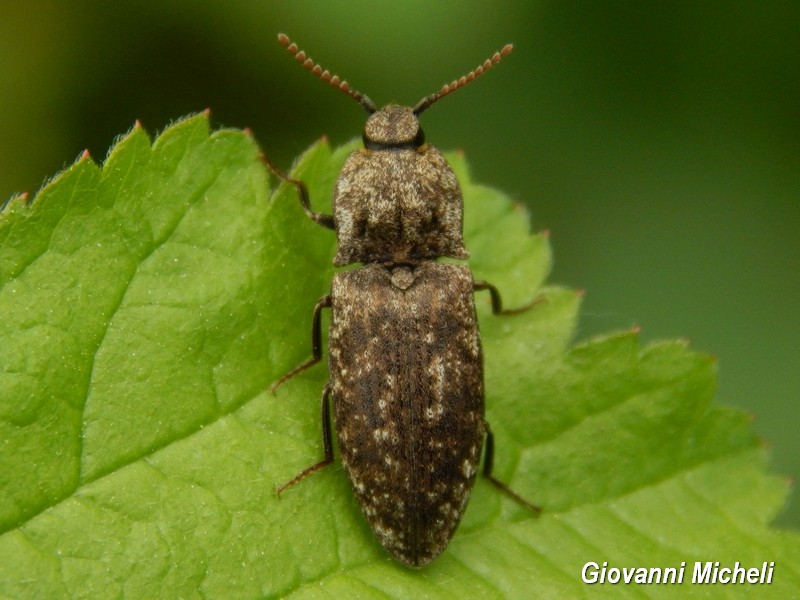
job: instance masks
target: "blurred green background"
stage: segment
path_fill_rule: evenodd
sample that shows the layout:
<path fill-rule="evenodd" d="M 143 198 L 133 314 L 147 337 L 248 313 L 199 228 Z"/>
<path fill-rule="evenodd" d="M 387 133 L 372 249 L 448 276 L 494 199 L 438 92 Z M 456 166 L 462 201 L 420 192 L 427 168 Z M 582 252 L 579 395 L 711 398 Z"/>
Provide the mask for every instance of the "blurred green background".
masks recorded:
<path fill-rule="evenodd" d="M 757 432 L 772 446 L 772 469 L 796 479 L 800 474 L 800 99 L 800 1 L 511 2 L 349 1 L 62 1 L 30 0 L 0 5 L 0 202 L 16 191 L 36 191 L 46 178 L 70 163 L 85 147 L 100 161 L 115 138 L 139 119 L 152 134 L 182 115 L 210 107 L 217 126 L 250 127 L 269 156 L 284 167 L 322 133 L 338 145 L 359 134 L 366 115 L 353 101 L 310 78 L 275 41 L 276 31 L 287 32 L 316 59 L 382 104 L 392 101 L 412 103 L 469 70 L 510 40 L 516 51 L 484 79 L 435 105 L 422 118 L 428 140 L 445 149 L 464 149 L 478 181 L 504 190 L 531 208 L 534 229 L 550 229 L 556 258 L 552 281 L 587 290 L 578 338 L 639 324 L 644 340 L 686 336 L 696 348 L 719 356 L 719 401 L 751 411 Z M 796 493 L 778 523 L 800 529 L 800 505 Z"/>

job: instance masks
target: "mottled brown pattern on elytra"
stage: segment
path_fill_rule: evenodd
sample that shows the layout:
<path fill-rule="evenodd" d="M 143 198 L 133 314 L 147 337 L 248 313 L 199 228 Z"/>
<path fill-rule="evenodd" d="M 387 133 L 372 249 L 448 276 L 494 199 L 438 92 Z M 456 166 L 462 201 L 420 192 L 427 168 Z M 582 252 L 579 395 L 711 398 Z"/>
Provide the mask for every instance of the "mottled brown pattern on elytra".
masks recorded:
<path fill-rule="evenodd" d="M 354 151 L 348 158 L 337 181 L 334 194 L 334 219 L 339 244 L 335 264 L 340 267 L 355 262 L 384 262 L 408 260 L 431 259 L 443 256 L 461 259 L 469 257 L 462 239 L 463 200 L 456 176 L 439 150 L 427 144 L 419 148 L 371 150 L 367 149 Z"/>
<path fill-rule="evenodd" d="M 414 268 L 396 267 L 394 279 L 404 281 L 410 273 L 412 281 L 404 290 L 392 284 L 392 270 L 376 264 L 334 275 L 329 365 L 336 428 L 342 459 L 361 508 L 384 546 L 399 560 L 414 567 L 428 563 L 446 548 L 463 514 L 478 467 L 484 434 L 482 356 L 473 300 L 473 280 L 468 267 L 425 261 Z"/>

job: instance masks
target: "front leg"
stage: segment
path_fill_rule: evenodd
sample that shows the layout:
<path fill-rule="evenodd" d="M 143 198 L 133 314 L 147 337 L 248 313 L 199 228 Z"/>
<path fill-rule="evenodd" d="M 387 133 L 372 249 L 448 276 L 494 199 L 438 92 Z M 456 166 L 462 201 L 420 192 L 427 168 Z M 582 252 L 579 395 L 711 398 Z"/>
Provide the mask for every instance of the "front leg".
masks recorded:
<path fill-rule="evenodd" d="M 335 226 L 333 216 L 320 213 L 313 211 L 310 205 L 309 195 L 305 184 L 301 181 L 290 177 L 278 169 L 267 157 L 262 154 L 260 158 L 273 174 L 280 179 L 290 184 L 295 186 L 298 192 L 300 202 L 306 214 L 317 224 L 335 231 Z"/>

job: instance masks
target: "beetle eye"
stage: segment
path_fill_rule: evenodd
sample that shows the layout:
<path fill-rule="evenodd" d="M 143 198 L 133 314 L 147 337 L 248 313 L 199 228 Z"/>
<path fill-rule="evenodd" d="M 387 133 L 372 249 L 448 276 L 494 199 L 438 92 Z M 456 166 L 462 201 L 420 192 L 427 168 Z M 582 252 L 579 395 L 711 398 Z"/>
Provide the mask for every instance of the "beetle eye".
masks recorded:
<path fill-rule="evenodd" d="M 423 129 L 420 127 L 418 130 L 414 140 L 414 143 L 415 147 L 419 147 L 423 145 L 425 142 L 425 135 Z"/>

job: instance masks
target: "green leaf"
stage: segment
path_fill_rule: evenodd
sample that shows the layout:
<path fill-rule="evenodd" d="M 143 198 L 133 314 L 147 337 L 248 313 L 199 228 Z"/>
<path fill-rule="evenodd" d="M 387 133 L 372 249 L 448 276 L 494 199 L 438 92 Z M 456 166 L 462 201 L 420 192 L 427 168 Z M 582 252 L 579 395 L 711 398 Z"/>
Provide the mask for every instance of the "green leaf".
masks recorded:
<path fill-rule="evenodd" d="M 17 197 L 0 213 L 0 316 L 0 596 L 11 598 L 258 598 L 281 597 L 572 598 L 593 592 L 661 597 L 689 590 L 701 597 L 737 596 L 752 587 L 759 597 L 789 598 L 800 593 L 800 541 L 796 534 L 767 528 L 786 498 L 787 483 L 764 473 L 765 454 L 742 414 L 713 404 L 715 361 L 674 341 L 641 347 L 633 330 L 571 346 L 580 294 L 544 284 L 551 263 L 547 236 L 529 234 L 526 213 L 499 193 L 471 182 L 463 156 L 449 155 L 463 185 L 466 208 L 465 233 L 474 273 L 499 287 L 509 307 L 541 294 L 544 299 L 534 310 L 515 317 L 493 317 L 486 298 L 477 296 L 487 363 L 487 412 L 497 439 L 496 474 L 545 510 L 538 520 L 480 479 L 463 523 L 447 551 L 429 567 L 415 572 L 388 558 L 366 526 L 338 463 L 276 497 L 273 489 L 322 456 L 318 401 L 327 375 L 321 364 L 269 395 L 267 385 L 308 356 L 312 306 L 329 289 L 335 238 L 306 218 L 290 185 L 271 192 L 255 143 L 244 133 L 225 129 L 209 134 L 207 116 L 197 115 L 170 126 L 153 144 L 138 126 L 116 143 L 102 169 L 85 156 L 45 186 L 30 204 Z M 299 159 L 293 174 L 307 182 L 315 209 L 329 211 L 332 186 L 343 160 L 356 144 L 332 151 L 323 140 Z M 684 585 L 584 585 L 580 571 L 588 561 L 620 567 L 676 567 L 688 563 Z M 753 566 L 776 562 L 772 585 L 690 585 L 694 560 Z"/>

